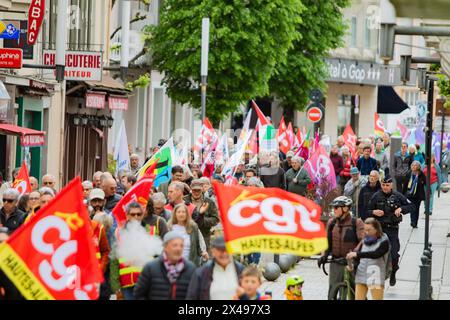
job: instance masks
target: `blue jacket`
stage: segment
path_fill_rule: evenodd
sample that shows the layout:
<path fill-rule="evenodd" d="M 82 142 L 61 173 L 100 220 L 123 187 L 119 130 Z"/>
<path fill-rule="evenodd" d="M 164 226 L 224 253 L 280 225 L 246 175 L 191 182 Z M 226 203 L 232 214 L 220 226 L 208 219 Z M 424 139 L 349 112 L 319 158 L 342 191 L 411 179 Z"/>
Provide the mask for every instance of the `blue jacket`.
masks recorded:
<path fill-rule="evenodd" d="M 377 170 L 377 162 L 374 158 L 370 157 L 368 158 L 370 159 L 364 159 L 366 158 L 362 157 L 358 159 L 357 163 L 357 167 L 360 171 L 360 174 L 363 175 L 369 175 L 372 170 Z"/>

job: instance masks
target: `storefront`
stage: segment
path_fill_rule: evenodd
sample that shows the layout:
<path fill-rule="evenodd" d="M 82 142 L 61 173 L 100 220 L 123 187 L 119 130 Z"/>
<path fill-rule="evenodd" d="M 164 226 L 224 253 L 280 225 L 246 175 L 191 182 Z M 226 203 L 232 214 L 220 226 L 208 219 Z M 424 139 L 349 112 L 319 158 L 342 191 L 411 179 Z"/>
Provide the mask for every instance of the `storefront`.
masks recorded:
<path fill-rule="evenodd" d="M 125 90 L 123 85 L 109 76 L 103 74 L 102 81 L 67 81 L 66 96 L 65 137 L 64 185 L 76 176 L 80 176 L 83 180 L 87 179 L 91 180 L 94 172 L 99 171 L 106 171 L 108 164 L 108 155 L 107 151 L 108 143 L 108 130 L 112 127 L 114 120 L 111 115 L 111 110 L 128 110 L 128 97 L 129 91 Z"/>

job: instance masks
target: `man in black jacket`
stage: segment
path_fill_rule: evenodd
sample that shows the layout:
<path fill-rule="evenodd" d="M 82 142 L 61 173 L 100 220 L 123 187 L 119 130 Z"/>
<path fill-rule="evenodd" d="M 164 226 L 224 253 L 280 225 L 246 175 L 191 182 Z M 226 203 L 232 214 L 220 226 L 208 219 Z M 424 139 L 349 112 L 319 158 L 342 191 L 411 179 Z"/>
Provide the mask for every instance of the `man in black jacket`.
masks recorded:
<path fill-rule="evenodd" d="M 383 231 L 388 237 L 391 244 L 392 272 L 390 279 L 390 285 L 393 286 L 396 284 L 396 279 L 395 275 L 399 267 L 399 257 L 400 244 L 398 235 L 399 229 L 399 224 L 402 220 L 402 215 L 410 213 L 416 210 L 413 203 L 400 193 L 392 189 L 393 185 L 391 176 L 385 176 L 381 184 L 381 190 L 375 193 L 369 202 L 368 208 L 366 212 L 368 217 L 373 217 L 378 220 L 381 224 Z"/>
<path fill-rule="evenodd" d="M 358 203 L 358 209 L 357 213 L 360 218 L 364 221 L 368 217 L 367 213 L 367 209 L 369 202 L 374 194 L 381 189 L 381 185 L 379 179 L 379 175 L 378 171 L 374 170 L 370 172 L 369 179 L 368 183 L 362 188 L 359 194 Z"/>
<path fill-rule="evenodd" d="M 231 300 L 233 296 L 234 296 L 239 285 L 239 278 L 244 267 L 238 262 L 233 260 L 231 256 L 226 250 L 223 236 L 219 236 L 211 242 L 213 259 L 209 261 L 203 266 L 195 271 L 190 282 L 186 299 L 189 300 Z"/>
<path fill-rule="evenodd" d="M 18 228 L 22 225 L 26 218 L 26 214 L 17 207 L 20 194 L 16 189 L 10 188 L 3 193 L 3 207 L 0 211 L 0 226 L 4 226 L 4 227 L 8 228 L 10 234 L 14 232 Z"/>
<path fill-rule="evenodd" d="M 170 231 L 164 237 L 164 248 L 161 256 L 146 264 L 140 274 L 134 289 L 134 297 L 138 300 L 182 300 L 186 299 L 186 295 L 189 283 L 195 268 L 193 263 L 183 258 L 183 235 L 174 231 Z"/>

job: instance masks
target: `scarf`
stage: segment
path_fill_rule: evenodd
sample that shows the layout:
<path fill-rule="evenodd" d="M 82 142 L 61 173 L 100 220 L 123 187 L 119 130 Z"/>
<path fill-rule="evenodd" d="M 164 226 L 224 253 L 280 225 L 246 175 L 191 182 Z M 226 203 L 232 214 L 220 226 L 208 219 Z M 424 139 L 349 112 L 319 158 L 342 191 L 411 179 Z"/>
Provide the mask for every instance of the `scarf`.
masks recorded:
<path fill-rule="evenodd" d="M 364 239 L 364 244 L 369 246 L 375 244 L 378 240 L 378 238 L 376 237 L 366 236 Z"/>
<path fill-rule="evenodd" d="M 414 195 L 416 194 L 418 181 L 418 174 L 412 174 L 408 183 L 408 186 L 409 194 L 413 196 Z"/>
<path fill-rule="evenodd" d="M 181 272 L 184 268 L 184 259 L 182 258 L 174 265 L 169 262 L 167 255 L 164 251 L 163 253 L 163 259 L 164 265 L 167 271 L 167 275 L 170 283 L 173 284 L 176 282 Z"/>

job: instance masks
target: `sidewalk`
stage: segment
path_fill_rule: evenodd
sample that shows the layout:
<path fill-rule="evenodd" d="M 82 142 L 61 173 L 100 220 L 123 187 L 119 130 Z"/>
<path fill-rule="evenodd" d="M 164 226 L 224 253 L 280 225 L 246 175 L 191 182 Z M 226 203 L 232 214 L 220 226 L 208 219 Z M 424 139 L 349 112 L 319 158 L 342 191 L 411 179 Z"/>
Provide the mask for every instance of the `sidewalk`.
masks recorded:
<path fill-rule="evenodd" d="M 418 300 L 420 287 L 419 268 L 424 247 L 424 235 L 425 217 L 423 213 L 425 204 L 422 204 L 418 228 L 413 230 L 410 226 L 410 219 L 408 215 L 404 216 L 404 220 L 401 224 L 399 233 L 401 246 L 400 253 L 400 269 L 397 273 L 397 281 L 396 286 L 390 288 L 388 280 L 386 283 L 385 300 Z M 450 193 L 442 193 L 440 198 L 435 197 L 433 214 L 430 218 L 430 240 L 433 252 L 432 269 L 433 300 L 450 300 L 450 238 L 445 237 L 450 230 Z M 327 300 L 328 278 L 317 266 L 317 260 L 306 259 L 301 261 L 287 273 L 282 275 L 274 282 L 264 281 L 260 288 L 261 292 L 272 291 L 273 299 L 284 299 L 285 280 L 288 275 L 297 274 L 302 276 L 305 280 L 303 294 L 305 300 Z"/>

